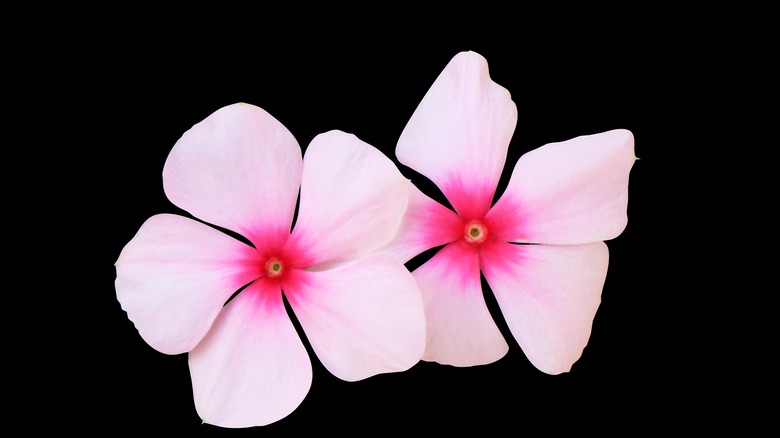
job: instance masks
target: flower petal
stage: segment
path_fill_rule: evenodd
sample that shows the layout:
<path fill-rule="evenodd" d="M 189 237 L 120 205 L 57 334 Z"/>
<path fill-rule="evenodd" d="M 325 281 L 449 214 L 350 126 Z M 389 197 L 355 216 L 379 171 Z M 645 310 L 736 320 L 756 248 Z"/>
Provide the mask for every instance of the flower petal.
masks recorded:
<path fill-rule="evenodd" d="M 252 105 L 240 103 L 221 108 L 183 134 L 171 150 L 163 170 L 164 189 L 171 202 L 202 220 L 237 232 L 251 240 L 260 250 L 264 245 L 277 243 L 288 236 L 296 204 L 301 177 L 302 162 L 300 146 L 290 132 L 278 121 L 262 109 Z"/>
<path fill-rule="evenodd" d="M 627 222 L 628 183 L 630 169 L 635 161 L 633 134 L 623 128 L 596 134 L 577 137 L 567 141 L 547 144 L 522 156 L 517 162 L 506 191 L 485 218 L 495 238 L 507 241 L 561 244 L 574 244 L 608 240 L 617 236 L 625 229 Z"/>
<path fill-rule="evenodd" d="M 260 274 L 256 261 L 258 251 L 213 228 L 188 218 L 169 214 L 161 214 L 149 218 L 122 251 L 115 265 L 117 274 L 115 283 L 117 298 L 144 340 L 157 350 L 169 354 L 178 354 L 189 351 L 205 336 L 215 318 L 231 295 Z"/>
<path fill-rule="evenodd" d="M 396 154 L 399 161 L 431 179 L 442 191 L 458 213 L 468 219 L 482 218 L 490 207 L 505 163 L 508 146 L 517 122 L 517 109 L 508 91 L 490 79 L 487 61 L 480 55 L 474 52 L 461 52 L 452 59 L 437 78 L 413 114 L 400 137 L 396 149 Z"/>
<path fill-rule="evenodd" d="M 589 339 L 593 320 L 600 302 L 608 265 L 608 250 L 605 243 L 599 242 L 581 245 L 558 246 L 554 245 L 515 245 L 493 240 L 483 245 L 481 252 L 483 272 L 492 290 L 510 330 L 531 363 L 546 374 L 558 374 L 569 371 L 571 367 L 580 357 Z"/>
<path fill-rule="evenodd" d="M 281 419 L 293 412 L 301 403 L 309 391 L 312 380 L 312 369 L 308 354 L 284 307 L 279 284 L 271 280 L 261 279 L 251 284 L 227 304 L 207 336 L 189 355 L 189 363 L 196 409 L 204 422 L 215 425 L 234 428 L 266 425 Z"/>
<path fill-rule="evenodd" d="M 429 249 L 449 243 L 461 237 L 463 230 L 463 221 L 452 211 L 422 193 L 417 187 L 410 183 L 409 194 L 409 203 L 398 231 L 394 239 L 387 245 L 380 250 L 399 261 L 405 263 L 415 256 Z"/>
<path fill-rule="evenodd" d="M 381 373 L 404 371 L 418 363 L 423 353 L 425 342 L 425 324 L 421 297 L 414 279 L 402 264 L 386 256 L 375 254 L 338 265 L 323 271 L 292 270 L 282 286 L 289 302 L 319 359 L 332 374 L 345 381 L 355 381 Z"/>
<path fill-rule="evenodd" d="M 307 149 L 304 162 L 299 213 L 289 244 L 299 252 L 308 256 L 310 265 L 349 260 L 374 250 L 388 243 L 395 235 L 407 206 L 409 181 L 404 178 L 393 162 L 375 148 L 360 140 L 356 136 L 339 131 L 329 131 L 314 138 Z"/>
<path fill-rule="evenodd" d="M 503 357 L 508 352 L 508 346 L 489 312 L 481 288 L 479 257 L 474 247 L 461 241 L 447 245 L 432 258 L 413 272 L 422 293 L 425 309 L 427 333 L 427 342 L 424 360 L 457 366 L 470 366 L 491 363 Z"/>

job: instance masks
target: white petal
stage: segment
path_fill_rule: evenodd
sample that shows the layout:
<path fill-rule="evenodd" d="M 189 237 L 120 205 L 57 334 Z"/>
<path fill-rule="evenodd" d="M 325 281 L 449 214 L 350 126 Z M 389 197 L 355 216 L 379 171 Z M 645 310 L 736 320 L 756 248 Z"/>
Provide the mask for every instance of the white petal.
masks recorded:
<path fill-rule="evenodd" d="M 379 373 L 405 371 L 420 361 L 425 345 L 425 321 L 419 289 L 412 276 L 401 263 L 386 256 L 372 255 L 321 271 L 294 271 L 290 273 L 291 279 L 285 279 L 284 288 L 291 306 L 318 357 L 329 371 L 343 380 L 352 381 L 363 379 Z"/>
<path fill-rule="evenodd" d="M 457 242 L 444 247 L 435 256 L 413 272 L 421 290 L 425 307 L 427 334 L 427 342 L 424 360 L 457 366 L 471 366 L 491 363 L 503 357 L 508 352 L 508 346 L 490 314 L 484 298 L 480 279 L 479 256 L 474 247 L 462 242 Z"/>
<path fill-rule="evenodd" d="M 314 137 L 306 152 L 302 180 L 300 209 L 294 229 L 288 245 L 301 254 L 307 255 L 310 265 L 349 260 L 366 254 L 388 243 L 394 236 L 400 224 L 408 202 L 408 182 L 393 163 L 377 149 L 360 140 L 353 135 L 338 131 L 331 131 Z"/>
<path fill-rule="evenodd" d="M 602 242 L 580 245 L 516 245 L 492 240 L 488 245 L 484 245 L 481 252 L 483 272 L 495 296 L 510 330 L 529 360 L 541 371 L 551 374 L 567 372 L 580 357 L 589 339 L 593 320 L 600 303 L 608 265 L 608 252 L 606 244 Z"/>
<path fill-rule="evenodd" d="M 169 214 L 161 214 L 148 219 L 133 238 L 123 249 L 116 263 L 117 276 L 115 283 L 117 298 L 144 340 L 157 350 L 169 354 L 180 354 L 191 350 L 204 336 L 224 304 L 233 293 L 260 275 L 256 259 L 256 250 L 213 228 L 188 218 Z"/>
<path fill-rule="evenodd" d="M 234 428 L 266 425 L 284 418 L 298 407 L 309 391 L 312 380 L 311 363 L 305 348 L 284 307 L 279 286 L 274 281 L 262 279 L 251 284 L 227 304 L 207 336 L 190 354 L 189 361 L 196 409 L 204 422 L 224 427 Z"/>
<path fill-rule="evenodd" d="M 506 191 L 486 217 L 494 237 L 507 241 L 564 244 L 574 244 L 608 240 L 618 236 L 627 225 L 627 210 L 629 173 L 635 161 L 633 136 L 630 131 L 619 129 L 597 134 L 582 136 L 562 142 L 548 144 L 525 154 L 518 160 Z"/>
<path fill-rule="evenodd" d="M 492 81 L 489 75 L 487 61 L 480 55 L 474 52 L 461 52 L 452 59 L 437 78 L 409 120 L 398 141 L 396 154 L 399 161 L 431 179 L 442 191 L 458 213 L 467 219 L 482 218 L 491 205 L 506 159 L 508 147 L 517 122 L 517 109 L 508 91 Z"/>
<path fill-rule="evenodd" d="M 449 243 L 460 238 L 463 232 L 463 221 L 452 211 L 425 195 L 414 185 L 410 183 L 409 204 L 405 213 L 400 227 L 394 239 L 387 245 L 380 250 L 399 261 L 405 263 L 415 256 L 429 249 Z"/>
<path fill-rule="evenodd" d="M 235 231 L 252 241 L 259 249 L 272 240 L 286 238 L 289 234 L 300 185 L 302 164 L 300 147 L 290 132 L 278 121 L 262 109 L 248 104 L 235 104 L 221 108 L 186 132 L 173 147 L 163 169 L 163 181 L 166 194 L 173 203 L 201 220 Z"/>

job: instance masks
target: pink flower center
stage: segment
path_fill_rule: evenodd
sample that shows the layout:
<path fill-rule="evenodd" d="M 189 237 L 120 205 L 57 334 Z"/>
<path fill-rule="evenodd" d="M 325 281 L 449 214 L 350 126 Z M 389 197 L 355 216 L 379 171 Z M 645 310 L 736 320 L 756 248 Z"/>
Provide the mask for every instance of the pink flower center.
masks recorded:
<path fill-rule="evenodd" d="M 280 276 L 284 273 L 284 263 L 279 258 L 275 257 L 269 257 L 265 263 L 265 271 L 268 278 L 274 279 L 278 280 Z"/>
<path fill-rule="evenodd" d="M 466 222 L 464 229 L 464 239 L 469 243 L 475 244 L 479 244 L 485 241 L 488 235 L 488 230 L 484 223 L 481 220 L 476 219 Z"/>

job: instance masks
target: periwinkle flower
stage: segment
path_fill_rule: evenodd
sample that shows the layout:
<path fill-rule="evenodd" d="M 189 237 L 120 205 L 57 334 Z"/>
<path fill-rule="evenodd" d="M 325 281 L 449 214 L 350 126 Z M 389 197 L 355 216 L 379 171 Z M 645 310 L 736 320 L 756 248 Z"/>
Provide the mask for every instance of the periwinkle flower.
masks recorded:
<path fill-rule="evenodd" d="M 516 164 L 504 194 L 492 205 L 517 120 L 517 109 L 508 91 L 491 80 L 485 58 L 474 52 L 460 52 L 448 63 L 415 110 L 398 141 L 395 152 L 400 162 L 430 179 L 442 192 L 454 210 L 446 208 L 412 186 L 408 210 L 397 237 L 385 250 L 404 263 L 428 249 L 443 246 L 436 254 L 413 272 L 423 294 L 427 328 L 427 344 L 423 359 L 456 366 L 470 366 L 491 363 L 506 355 L 509 346 L 492 318 L 483 296 L 480 273 L 484 275 L 512 334 L 531 363 L 544 373 L 555 374 L 570 371 L 572 365 L 579 359 L 589 339 L 594 318 L 600 303 L 608 266 L 608 249 L 604 241 L 618 237 L 627 225 L 628 177 L 635 160 L 633 134 L 622 128 L 545 145 L 522 156 Z"/>
<path fill-rule="evenodd" d="M 407 206 L 409 183 L 386 156 L 353 135 L 334 130 L 313 138 L 303 158 L 297 141 L 281 123 L 260 108 L 246 103 L 222 107 L 186 132 L 173 147 L 163 169 L 164 190 L 171 202 L 204 222 L 173 214 L 159 214 L 148 219 L 123 249 L 116 263 L 116 293 L 120 303 L 146 343 L 164 354 L 188 354 L 195 406 L 204 422 L 225 427 L 245 427 L 270 424 L 294 412 L 309 391 L 312 380 L 311 360 L 283 302 L 285 297 L 318 358 L 329 371 L 342 380 L 355 381 L 380 373 L 403 371 L 418 363 L 424 350 L 425 328 L 421 296 L 415 280 L 401 262 L 373 251 L 393 239 Z M 244 236 L 251 245 L 232 237 L 217 226 Z M 300 188 L 299 212 L 292 228 Z"/>

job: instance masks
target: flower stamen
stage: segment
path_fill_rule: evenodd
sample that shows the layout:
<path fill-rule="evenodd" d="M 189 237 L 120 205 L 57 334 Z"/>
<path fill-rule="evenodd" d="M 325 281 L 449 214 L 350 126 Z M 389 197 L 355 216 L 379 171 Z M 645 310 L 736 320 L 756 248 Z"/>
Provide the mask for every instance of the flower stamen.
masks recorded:
<path fill-rule="evenodd" d="M 488 232 L 487 228 L 482 221 L 478 220 L 474 220 L 467 222 L 464 228 L 464 239 L 468 242 L 474 244 L 478 244 L 483 242 L 487 237 Z"/>
<path fill-rule="evenodd" d="M 269 278 L 275 278 L 280 276 L 284 270 L 284 267 L 282 263 L 278 258 L 273 257 L 268 259 L 265 265 L 266 273 Z"/>

